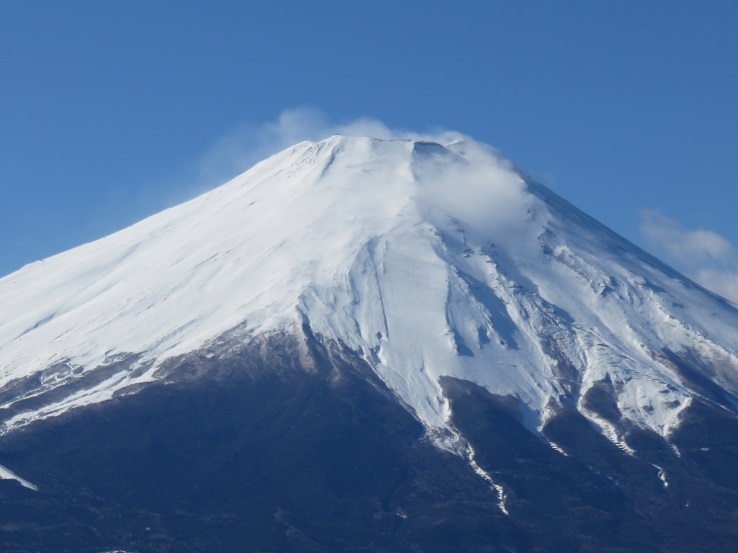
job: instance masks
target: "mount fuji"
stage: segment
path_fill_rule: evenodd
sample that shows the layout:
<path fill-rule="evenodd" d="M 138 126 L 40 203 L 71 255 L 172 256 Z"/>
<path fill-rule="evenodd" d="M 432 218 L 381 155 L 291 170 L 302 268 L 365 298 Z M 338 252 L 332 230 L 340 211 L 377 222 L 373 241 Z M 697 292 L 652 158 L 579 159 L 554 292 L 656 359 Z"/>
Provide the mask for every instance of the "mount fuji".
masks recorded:
<path fill-rule="evenodd" d="M 273 156 L 220 187 L 105 238 L 27 266 L 0 280 L 0 543 L 3 551 L 621 551 L 735 551 L 738 527 L 738 309 L 647 254 L 522 173 L 492 149 L 469 138 L 451 135 L 432 140 L 333 136 L 320 142 L 303 142 Z"/>

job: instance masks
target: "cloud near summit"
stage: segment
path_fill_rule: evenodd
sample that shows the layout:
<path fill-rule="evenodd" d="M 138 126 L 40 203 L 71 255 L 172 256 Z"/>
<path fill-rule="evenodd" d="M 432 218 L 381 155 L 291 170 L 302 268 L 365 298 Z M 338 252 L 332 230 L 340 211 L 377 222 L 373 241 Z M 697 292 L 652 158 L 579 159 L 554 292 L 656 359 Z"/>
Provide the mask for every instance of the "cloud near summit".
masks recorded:
<path fill-rule="evenodd" d="M 704 287 L 738 304 L 738 250 L 726 239 L 714 231 L 704 229 L 686 230 L 676 221 L 666 216 L 658 210 L 642 210 L 640 231 L 650 245 L 667 258 L 686 267 L 688 276 Z"/>

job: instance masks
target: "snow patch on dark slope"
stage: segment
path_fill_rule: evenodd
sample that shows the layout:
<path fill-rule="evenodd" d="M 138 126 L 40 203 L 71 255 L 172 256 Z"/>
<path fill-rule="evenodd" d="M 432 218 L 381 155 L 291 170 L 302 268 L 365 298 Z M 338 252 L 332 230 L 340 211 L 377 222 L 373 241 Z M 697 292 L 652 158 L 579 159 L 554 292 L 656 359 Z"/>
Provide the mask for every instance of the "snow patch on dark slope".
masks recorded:
<path fill-rule="evenodd" d="M 38 488 L 33 484 L 22 478 L 18 476 L 13 472 L 0 464 L 0 479 L 7 480 L 12 480 L 17 482 L 23 487 L 34 491 L 38 491 Z"/>

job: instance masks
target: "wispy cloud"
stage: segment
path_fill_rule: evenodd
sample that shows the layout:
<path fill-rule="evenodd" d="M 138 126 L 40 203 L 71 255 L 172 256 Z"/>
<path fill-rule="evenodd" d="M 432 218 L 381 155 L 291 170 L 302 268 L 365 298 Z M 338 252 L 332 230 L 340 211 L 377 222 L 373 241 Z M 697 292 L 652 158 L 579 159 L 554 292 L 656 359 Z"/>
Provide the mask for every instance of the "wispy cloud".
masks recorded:
<path fill-rule="evenodd" d="M 738 304 L 738 249 L 722 236 L 714 231 L 703 229 L 688 230 L 683 228 L 680 224 L 657 210 L 642 210 L 641 215 L 641 232 L 648 242 L 667 258 L 682 265 L 690 277 L 703 286 Z"/>
<path fill-rule="evenodd" d="M 723 260 L 736 253 L 729 241 L 713 231 L 703 229 L 691 230 L 684 230 L 676 221 L 669 218 L 657 210 L 642 210 L 641 215 L 641 232 L 651 242 L 665 249 L 667 253 L 680 262 L 691 264 Z"/>
<path fill-rule="evenodd" d="M 695 280 L 706 288 L 711 290 L 730 300 L 738 306 L 738 270 L 731 271 L 711 269 L 700 269 L 695 275 Z"/>

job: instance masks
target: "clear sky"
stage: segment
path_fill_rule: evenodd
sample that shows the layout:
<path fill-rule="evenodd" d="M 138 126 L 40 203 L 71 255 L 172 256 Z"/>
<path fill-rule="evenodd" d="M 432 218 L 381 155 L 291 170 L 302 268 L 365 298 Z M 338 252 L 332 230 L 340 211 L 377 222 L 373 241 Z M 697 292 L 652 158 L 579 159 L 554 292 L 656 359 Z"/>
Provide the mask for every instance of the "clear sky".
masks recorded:
<path fill-rule="evenodd" d="M 738 60 L 738 1 L 705 2 L 672 0 L 500 1 L 222 1 L 155 0 L 87 1 L 0 0 L 0 274 L 107 234 L 224 181 L 275 144 L 273 135 L 297 118 L 296 140 L 304 128 L 326 128 L 368 116 L 392 128 L 422 131 L 453 129 L 488 143 L 583 210 L 691 276 L 738 301 Z"/>

